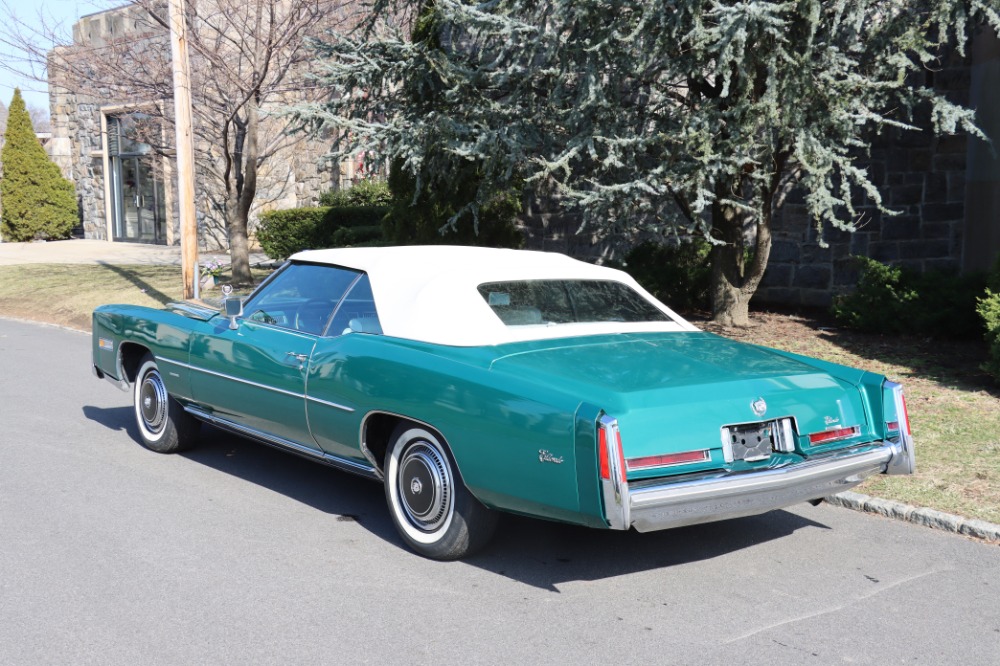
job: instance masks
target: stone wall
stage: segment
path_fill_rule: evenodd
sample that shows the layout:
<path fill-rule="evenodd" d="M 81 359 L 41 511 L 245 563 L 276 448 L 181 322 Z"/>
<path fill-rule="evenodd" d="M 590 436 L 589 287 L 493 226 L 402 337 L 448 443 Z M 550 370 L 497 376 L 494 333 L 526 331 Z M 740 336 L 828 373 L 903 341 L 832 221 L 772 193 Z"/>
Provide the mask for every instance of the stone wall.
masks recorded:
<path fill-rule="evenodd" d="M 862 215 L 853 234 L 825 227 L 822 234 L 828 248 L 821 248 L 816 230 L 799 193 L 790 195 L 775 225 L 773 246 L 769 266 L 754 302 L 787 305 L 828 306 L 836 294 L 848 291 L 855 285 L 859 274 L 852 256 L 861 255 L 921 272 L 934 270 L 959 271 L 968 268 L 963 261 L 963 238 L 966 228 L 966 173 L 970 142 L 979 140 L 961 135 L 935 137 L 930 131 L 891 131 L 874 137 L 868 168 L 872 182 L 879 188 L 885 206 L 898 214 L 888 216 L 864 200 L 858 208 Z M 969 105 L 970 60 L 953 55 L 940 69 L 927 75 L 927 82 L 956 102 Z M 929 127 L 929 118 L 917 118 L 916 124 Z"/>

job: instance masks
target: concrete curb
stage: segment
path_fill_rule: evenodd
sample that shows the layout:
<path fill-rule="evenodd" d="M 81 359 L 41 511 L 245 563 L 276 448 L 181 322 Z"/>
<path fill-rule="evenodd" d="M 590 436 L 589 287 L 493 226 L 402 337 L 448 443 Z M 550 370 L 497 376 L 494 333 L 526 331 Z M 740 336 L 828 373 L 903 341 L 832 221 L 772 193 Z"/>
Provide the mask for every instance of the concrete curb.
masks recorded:
<path fill-rule="evenodd" d="M 878 514 L 888 518 L 905 521 L 928 527 L 947 531 L 1000 544 L 1000 525 L 976 519 L 969 519 L 932 509 L 915 507 L 898 502 L 876 498 L 853 492 L 845 492 L 825 498 L 830 504 L 864 512 Z"/>

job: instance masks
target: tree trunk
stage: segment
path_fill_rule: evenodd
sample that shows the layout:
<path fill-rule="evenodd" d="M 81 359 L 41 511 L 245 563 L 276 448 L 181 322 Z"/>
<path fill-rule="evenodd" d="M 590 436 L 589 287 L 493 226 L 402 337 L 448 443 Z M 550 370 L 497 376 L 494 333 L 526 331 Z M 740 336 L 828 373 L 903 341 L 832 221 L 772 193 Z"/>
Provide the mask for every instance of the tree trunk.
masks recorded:
<path fill-rule="evenodd" d="M 252 98 L 246 104 L 247 114 L 244 140 L 236 142 L 237 149 L 233 157 L 233 163 L 238 173 L 232 181 L 227 209 L 227 222 L 233 282 L 239 285 L 251 285 L 253 281 L 250 269 L 248 231 L 248 220 L 251 206 L 256 194 L 258 146 L 258 111 L 256 100 Z"/>
<path fill-rule="evenodd" d="M 725 243 L 715 246 L 712 253 L 712 294 L 713 322 L 730 327 L 749 327 L 749 303 L 756 291 L 766 269 L 771 247 L 771 196 L 765 196 L 765 202 L 758 220 L 751 261 L 747 263 L 744 250 L 743 231 L 744 217 L 731 208 L 716 203 L 712 208 L 713 237 Z"/>

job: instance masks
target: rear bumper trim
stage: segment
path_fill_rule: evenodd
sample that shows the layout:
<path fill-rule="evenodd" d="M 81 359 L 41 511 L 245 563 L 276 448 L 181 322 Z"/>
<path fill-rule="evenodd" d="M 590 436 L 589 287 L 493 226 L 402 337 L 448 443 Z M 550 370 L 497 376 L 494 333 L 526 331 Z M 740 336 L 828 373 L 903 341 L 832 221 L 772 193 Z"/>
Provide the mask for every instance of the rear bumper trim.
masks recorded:
<path fill-rule="evenodd" d="M 893 462 L 909 454 L 899 442 L 885 441 L 872 448 L 843 452 L 785 467 L 740 474 L 669 483 L 660 481 L 626 486 L 629 525 L 643 532 L 754 515 L 835 494 L 853 487 L 869 476 L 886 472 Z"/>

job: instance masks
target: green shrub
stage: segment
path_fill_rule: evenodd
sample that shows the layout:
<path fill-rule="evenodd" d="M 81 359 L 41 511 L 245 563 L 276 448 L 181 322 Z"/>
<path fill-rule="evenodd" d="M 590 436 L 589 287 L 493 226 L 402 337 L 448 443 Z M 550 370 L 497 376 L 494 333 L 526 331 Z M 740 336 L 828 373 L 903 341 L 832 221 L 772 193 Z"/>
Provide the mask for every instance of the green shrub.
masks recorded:
<path fill-rule="evenodd" d="M 383 207 L 391 205 L 392 197 L 388 183 L 384 181 L 366 180 L 357 183 L 346 190 L 332 189 L 322 194 L 319 200 L 320 206 L 331 207 Z"/>
<path fill-rule="evenodd" d="M 1000 382 L 1000 292 L 995 292 L 990 289 L 985 289 L 985 296 L 978 300 L 977 310 L 987 328 L 985 337 L 988 344 L 988 358 L 981 368 Z"/>
<path fill-rule="evenodd" d="M 832 311 L 837 320 L 846 327 L 861 331 L 888 334 L 906 333 L 937 338 L 968 338 L 981 336 L 982 326 L 976 315 L 976 299 L 985 286 L 985 277 L 981 274 L 961 275 L 949 272 L 932 271 L 921 274 L 898 267 L 888 266 L 867 257 L 856 257 L 860 270 L 860 276 L 855 289 L 852 293 L 835 298 Z"/>
<path fill-rule="evenodd" d="M 666 245 L 650 242 L 638 245 L 625 256 L 623 263 L 617 266 L 625 270 L 657 298 L 673 309 L 683 312 L 708 309 L 710 302 L 711 268 L 711 245 L 703 238 L 692 238 L 675 245 Z"/>
<path fill-rule="evenodd" d="M 988 286 L 983 297 L 977 300 L 977 312 L 981 316 L 986 329 L 985 338 L 988 345 L 988 358 L 981 368 L 1000 382 L 1000 258 L 999 256 L 988 278 Z"/>
<path fill-rule="evenodd" d="M 0 156 L 3 166 L 3 176 L 0 180 L 0 201 L 2 205 L 2 219 L 0 233 L 5 241 L 23 242 L 37 239 L 67 239 L 79 220 L 74 184 L 62 177 L 59 167 L 51 161 L 37 138 L 19 89 L 15 89 L 9 112 L 4 143 Z"/>
<path fill-rule="evenodd" d="M 262 214 L 257 233 L 257 240 L 267 255 L 276 259 L 284 259 L 301 250 L 335 247 L 373 245 L 381 244 L 381 222 L 388 209 L 384 207 L 364 206 L 339 206 L 333 207 L 302 208 L 271 211 Z"/>

